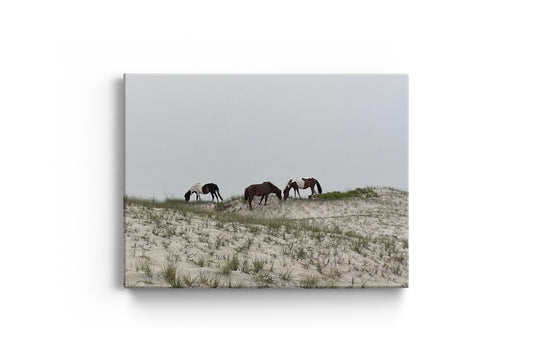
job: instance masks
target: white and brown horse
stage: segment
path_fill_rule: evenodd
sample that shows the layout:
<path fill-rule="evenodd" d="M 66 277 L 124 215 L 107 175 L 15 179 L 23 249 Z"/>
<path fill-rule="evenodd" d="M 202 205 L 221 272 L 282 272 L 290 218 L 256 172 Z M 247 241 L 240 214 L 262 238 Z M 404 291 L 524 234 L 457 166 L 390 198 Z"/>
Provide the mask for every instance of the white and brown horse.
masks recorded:
<path fill-rule="evenodd" d="M 308 197 L 311 198 L 315 193 L 314 187 L 317 186 L 318 192 L 320 195 L 322 192 L 321 186 L 317 180 L 311 177 L 309 178 L 294 178 L 290 179 L 285 188 L 283 192 L 284 194 L 284 200 L 286 200 L 289 196 L 290 189 L 294 189 L 294 195 L 296 199 L 296 193 L 298 193 L 298 197 L 301 197 L 298 189 L 304 189 L 311 188 L 311 195 Z"/>
<path fill-rule="evenodd" d="M 215 196 L 216 198 L 218 203 L 219 196 L 222 201 L 224 200 L 220 194 L 219 189 L 217 185 L 213 183 L 201 184 L 203 183 L 196 183 L 188 190 L 184 196 L 186 201 L 188 202 L 192 193 L 196 193 L 196 200 L 199 200 L 200 198 L 199 194 L 206 194 L 210 193 L 212 197 L 212 201 L 213 203 Z"/>

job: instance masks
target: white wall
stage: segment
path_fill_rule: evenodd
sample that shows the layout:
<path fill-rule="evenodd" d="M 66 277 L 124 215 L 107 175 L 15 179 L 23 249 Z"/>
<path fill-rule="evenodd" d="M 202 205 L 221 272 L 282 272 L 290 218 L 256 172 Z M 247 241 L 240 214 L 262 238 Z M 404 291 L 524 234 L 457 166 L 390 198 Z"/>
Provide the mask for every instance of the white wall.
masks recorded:
<path fill-rule="evenodd" d="M 340 351 L 359 353 L 530 353 L 531 287 L 531 183 L 532 53 L 529 34 L 533 29 L 526 9 L 517 2 L 506 2 L 503 8 L 483 2 L 448 2 L 437 8 L 425 2 L 367 2 L 366 6 L 349 2 L 279 1 L 257 4 L 246 1 L 204 2 L 106 2 L 38 2 L 3 5 L 0 22 L 1 54 L 0 154 L 2 167 L 1 300 L 2 349 L 14 353 L 84 353 L 129 351 L 133 353 L 170 352 L 276 353 L 281 352 L 333 353 Z M 305 291 L 218 291 L 124 290 L 121 286 L 122 113 L 120 83 L 123 72 L 358 73 L 410 73 L 410 288 L 405 290 Z"/>

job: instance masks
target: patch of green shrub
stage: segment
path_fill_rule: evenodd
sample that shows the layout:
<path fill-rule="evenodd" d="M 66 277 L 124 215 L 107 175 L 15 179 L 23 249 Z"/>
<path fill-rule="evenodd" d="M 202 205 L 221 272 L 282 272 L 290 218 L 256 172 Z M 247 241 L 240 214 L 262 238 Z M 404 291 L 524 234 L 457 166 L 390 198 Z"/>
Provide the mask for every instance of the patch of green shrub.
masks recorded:
<path fill-rule="evenodd" d="M 369 188 L 356 188 L 356 189 L 344 192 L 337 191 L 329 192 L 321 194 L 314 196 L 318 199 L 325 200 L 331 200 L 356 197 L 357 198 L 375 198 L 379 196 L 373 189 Z"/>

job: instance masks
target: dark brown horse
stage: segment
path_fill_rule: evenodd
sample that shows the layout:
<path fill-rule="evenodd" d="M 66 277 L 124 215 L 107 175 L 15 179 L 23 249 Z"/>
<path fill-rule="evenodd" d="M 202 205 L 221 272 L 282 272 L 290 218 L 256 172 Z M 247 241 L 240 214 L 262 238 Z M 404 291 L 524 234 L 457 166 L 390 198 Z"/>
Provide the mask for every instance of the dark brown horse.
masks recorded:
<path fill-rule="evenodd" d="M 244 201 L 248 201 L 250 209 L 252 209 L 252 201 L 255 196 L 261 196 L 261 201 L 260 199 L 259 206 L 265 197 L 265 201 L 264 205 L 266 205 L 268 196 L 271 193 L 275 193 L 277 197 L 281 200 L 282 199 L 281 194 L 281 190 L 274 185 L 270 182 L 264 182 L 260 184 L 251 185 L 246 188 L 244 192 Z"/>
<path fill-rule="evenodd" d="M 289 193 L 291 188 L 294 189 L 294 195 L 296 199 L 296 193 L 298 193 L 298 197 L 301 197 L 298 189 L 304 189 L 311 188 L 311 195 L 308 197 L 311 198 L 315 193 L 314 187 L 317 186 L 318 192 L 320 194 L 322 193 L 322 189 L 319 183 L 316 179 L 312 178 L 291 178 L 287 184 L 284 190 L 284 200 L 288 199 Z"/>

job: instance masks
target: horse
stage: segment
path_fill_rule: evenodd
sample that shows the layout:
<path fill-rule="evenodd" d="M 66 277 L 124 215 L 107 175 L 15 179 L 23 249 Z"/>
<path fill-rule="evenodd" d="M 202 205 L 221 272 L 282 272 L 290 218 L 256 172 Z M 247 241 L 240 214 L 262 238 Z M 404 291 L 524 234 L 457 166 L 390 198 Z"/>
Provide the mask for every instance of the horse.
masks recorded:
<path fill-rule="evenodd" d="M 289 196 L 290 188 L 294 189 L 294 195 L 296 199 L 296 193 L 298 193 L 298 196 L 301 198 L 299 191 L 299 189 L 304 189 L 311 188 L 311 194 L 308 199 L 312 198 L 315 193 L 314 187 L 317 186 L 318 192 L 320 195 L 322 192 L 321 186 L 317 180 L 311 177 L 312 178 L 294 178 L 290 179 L 285 188 L 283 192 L 285 201 Z"/>
<path fill-rule="evenodd" d="M 246 188 L 244 192 L 244 200 L 248 202 L 250 209 L 252 209 L 252 201 L 255 196 L 261 196 L 261 201 L 260 199 L 259 206 L 265 197 L 264 205 L 266 205 L 269 193 L 275 193 L 277 197 L 281 200 L 282 199 L 281 194 L 281 190 L 274 185 L 270 182 L 264 182 L 261 184 L 257 184 L 251 185 Z"/>
<path fill-rule="evenodd" d="M 212 197 L 212 202 L 214 202 L 214 198 L 216 197 L 218 203 L 219 201 L 219 196 L 222 201 L 224 200 L 220 194 L 219 189 L 217 185 L 213 183 L 202 184 L 200 183 L 196 183 L 188 190 L 184 196 L 186 201 L 188 202 L 192 193 L 196 193 L 196 200 L 200 200 L 200 193 L 202 194 L 206 194 L 210 193 Z"/>

